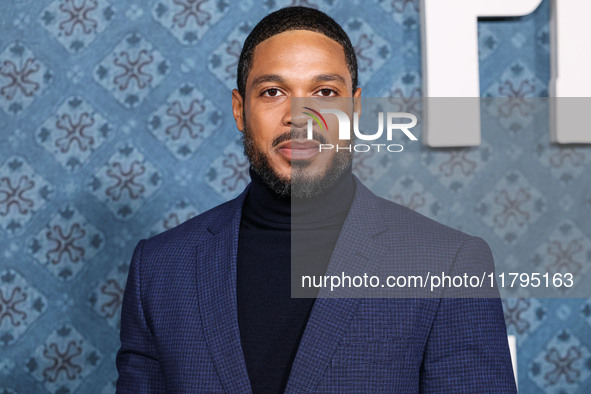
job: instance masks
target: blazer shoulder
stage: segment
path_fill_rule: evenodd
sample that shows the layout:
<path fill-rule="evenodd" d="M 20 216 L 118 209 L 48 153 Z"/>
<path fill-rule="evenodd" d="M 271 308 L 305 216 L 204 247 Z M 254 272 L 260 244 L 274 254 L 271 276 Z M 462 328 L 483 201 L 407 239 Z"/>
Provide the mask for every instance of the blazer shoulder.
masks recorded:
<path fill-rule="evenodd" d="M 233 199 L 218 205 L 172 228 L 148 238 L 145 243 L 144 249 L 152 247 L 177 247 L 183 244 L 195 245 L 199 238 L 208 231 L 214 231 L 220 227 L 229 224 L 235 215 L 240 214 L 244 200 L 250 186 L 249 184 L 244 191 L 238 196 Z"/>
<path fill-rule="evenodd" d="M 460 230 L 444 224 L 435 220 L 407 207 L 394 202 L 383 199 L 383 204 L 391 205 L 389 211 L 391 214 L 389 218 L 391 220 L 401 221 L 406 224 L 429 235 L 436 237 L 450 237 L 464 240 L 471 237 L 471 235 Z"/>
<path fill-rule="evenodd" d="M 438 222 L 402 205 L 377 196 L 372 193 L 370 197 L 372 201 L 371 205 L 375 211 L 374 216 L 380 216 L 375 223 L 380 223 L 381 231 L 377 236 L 388 249 L 386 261 L 396 265 L 396 269 L 408 268 L 409 272 L 417 273 L 459 270 L 466 273 L 482 266 L 491 271 L 494 267 L 492 252 L 487 242 L 480 238 Z"/>
<path fill-rule="evenodd" d="M 372 200 L 372 205 L 378 214 L 380 219 L 384 223 L 386 230 L 398 233 L 403 233 L 410 239 L 420 240 L 423 245 L 444 243 L 459 246 L 466 242 L 477 239 L 485 243 L 482 239 L 446 225 L 428 217 L 420 213 L 402 205 L 378 196 L 369 190 L 365 185 L 361 184 L 360 192 L 363 197 Z"/>

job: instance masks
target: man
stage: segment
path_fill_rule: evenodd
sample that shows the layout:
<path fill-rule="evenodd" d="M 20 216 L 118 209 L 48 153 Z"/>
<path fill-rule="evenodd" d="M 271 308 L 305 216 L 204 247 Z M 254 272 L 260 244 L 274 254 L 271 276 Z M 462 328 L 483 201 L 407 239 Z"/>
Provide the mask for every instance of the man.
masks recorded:
<path fill-rule="evenodd" d="M 421 392 L 516 392 L 500 299 L 426 298 L 291 298 L 291 258 L 298 258 L 317 275 L 341 262 L 394 264 L 425 265 L 441 270 L 473 264 L 490 266 L 493 258 L 485 241 L 448 228 L 398 205 L 376 197 L 351 174 L 351 153 L 334 151 L 319 152 L 319 143 L 339 144 L 331 123 L 326 134 L 315 132 L 313 141 L 305 138 L 306 117 L 291 109 L 291 98 L 359 98 L 362 90 L 357 85 L 357 64 L 353 48 L 344 30 L 325 13 L 304 7 L 288 7 L 266 16 L 253 30 L 244 43 L 238 66 L 238 89 L 232 95 L 233 114 L 243 139 L 253 181 L 239 197 L 137 245 L 132 260 L 122 308 L 121 347 L 117 356 L 118 392 L 346 392 L 350 391 Z"/>

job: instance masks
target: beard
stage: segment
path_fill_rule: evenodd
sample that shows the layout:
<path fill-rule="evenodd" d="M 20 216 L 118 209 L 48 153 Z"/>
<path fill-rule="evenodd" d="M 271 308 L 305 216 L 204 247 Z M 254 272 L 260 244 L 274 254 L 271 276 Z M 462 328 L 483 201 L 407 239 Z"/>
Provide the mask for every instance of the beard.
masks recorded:
<path fill-rule="evenodd" d="M 248 159 L 253 170 L 273 192 L 282 197 L 290 197 L 296 199 L 311 199 L 317 197 L 335 186 L 341 177 L 352 170 L 352 152 L 344 151 L 337 152 L 326 170 L 318 174 L 310 174 L 312 169 L 312 162 L 305 160 L 291 160 L 291 178 L 280 176 L 271 166 L 267 156 L 262 150 L 258 148 L 251 133 L 246 126 L 245 120 L 242 138 L 245 154 Z M 289 139 L 306 138 L 307 132 L 301 129 L 291 129 L 293 130 L 278 137 L 273 141 L 273 147 Z M 314 131 L 313 138 L 321 143 L 326 143 L 325 137 Z"/>

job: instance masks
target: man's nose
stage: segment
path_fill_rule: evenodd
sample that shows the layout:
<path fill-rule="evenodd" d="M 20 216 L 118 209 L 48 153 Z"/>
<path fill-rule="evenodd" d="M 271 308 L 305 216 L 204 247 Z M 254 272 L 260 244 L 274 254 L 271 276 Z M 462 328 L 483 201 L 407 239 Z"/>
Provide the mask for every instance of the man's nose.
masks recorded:
<path fill-rule="evenodd" d="M 304 109 L 299 107 L 297 108 L 292 107 L 291 112 L 291 124 L 292 128 L 304 128 L 308 125 L 307 124 L 309 117 L 304 114 Z"/>

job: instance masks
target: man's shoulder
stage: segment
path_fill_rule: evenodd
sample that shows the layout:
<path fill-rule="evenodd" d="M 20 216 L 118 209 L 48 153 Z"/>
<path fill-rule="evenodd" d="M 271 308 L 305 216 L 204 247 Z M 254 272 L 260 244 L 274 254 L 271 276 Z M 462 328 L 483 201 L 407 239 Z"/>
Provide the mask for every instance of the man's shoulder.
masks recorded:
<path fill-rule="evenodd" d="M 456 241 L 462 242 L 475 237 L 460 230 L 439 222 L 403 205 L 378 196 L 368 189 L 366 186 L 362 185 L 360 191 L 363 198 L 371 199 L 371 205 L 381 220 L 389 230 L 406 233 L 409 237 L 419 237 L 425 240 Z"/>
<path fill-rule="evenodd" d="M 431 238 L 452 238 L 460 240 L 465 240 L 473 236 L 450 226 L 437 221 L 418 212 L 412 209 L 394 202 L 390 201 L 384 199 L 383 204 L 389 206 L 390 210 L 387 210 L 386 219 L 393 223 L 394 222 L 399 226 L 404 226 L 411 230 L 424 236 L 428 236 Z"/>
<path fill-rule="evenodd" d="M 230 200 L 220 204 L 178 225 L 151 237 L 146 240 L 146 245 L 165 245 L 172 246 L 184 244 L 189 244 L 194 245 L 202 236 L 208 232 L 214 232 L 221 226 L 227 225 L 240 210 L 246 193 L 248 189 L 248 186 L 240 195 Z"/>
<path fill-rule="evenodd" d="M 413 273 L 421 273 L 442 271 L 449 272 L 453 269 L 468 272 L 475 267 L 484 267 L 491 270 L 493 260 L 491 250 L 487 242 L 478 236 L 474 236 L 439 222 L 400 204 L 377 196 L 366 188 L 360 194 L 370 202 L 364 206 L 372 207 L 368 211 L 377 219 L 371 220 L 378 225 L 381 230 L 374 230 L 376 237 L 388 255 L 387 261 L 395 265 L 399 271 L 404 268 Z"/>

